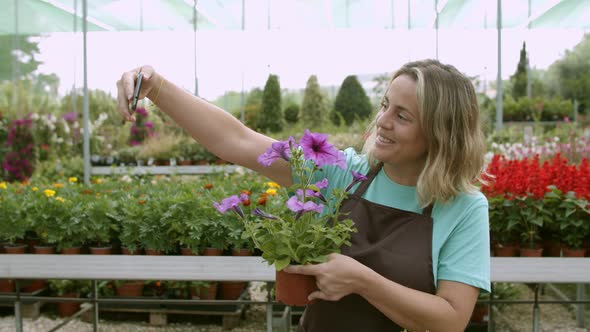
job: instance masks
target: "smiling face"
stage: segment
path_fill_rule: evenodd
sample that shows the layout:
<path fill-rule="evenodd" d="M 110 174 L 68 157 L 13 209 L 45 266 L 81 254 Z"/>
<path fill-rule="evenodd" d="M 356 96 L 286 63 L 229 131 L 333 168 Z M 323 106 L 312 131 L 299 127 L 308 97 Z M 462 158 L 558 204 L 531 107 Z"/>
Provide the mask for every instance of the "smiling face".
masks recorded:
<path fill-rule="evenodd" d="M 417 94 L 417 84 L 410 76 L 402 75 L 395 78 L 391 83 L 386 94 L 383 99 L 376 121 L 376 137 L 372 153 L 374 157 L 384 163 L 384 168 L 388 176 L 400 184 L 409 185 L 415 185 L 425 163 L 426 157 L 426 140 L 421 126 Z"/>

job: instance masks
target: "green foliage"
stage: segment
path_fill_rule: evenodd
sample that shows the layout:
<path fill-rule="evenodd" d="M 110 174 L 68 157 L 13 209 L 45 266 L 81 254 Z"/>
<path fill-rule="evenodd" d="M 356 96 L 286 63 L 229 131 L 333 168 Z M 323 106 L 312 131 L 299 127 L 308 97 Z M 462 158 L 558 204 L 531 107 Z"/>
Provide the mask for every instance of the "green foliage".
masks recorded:
<path fill-rule="evenodd" d="M 259 126 L 258 123 L 262 109 L 262 105 L 263 91 L 258 88 L 254 88 L 247 96 L 245 102 L 245 124 L 250 128 L 258 130 Z M 235 114 L 239 118 L 241 118 L 241 109 L 239 113 Z"/>
<path fill-rule="evenodd" d="M 356 119 L 366 119 L 372 114 L 372 106 L 366 93 L 356 76 L 352 75 L 347 77 L 346 77 L 342 84 L 335 100 L 333 113 L 331 115 L 331 119 L 333 123 L 337 124 L 341 123 L 341 117 L 347 125 L 351 125 Z"/>
<path fill-rule="evenodd" d="M 53 295 L 58 296 L 63 296 L 67 294 L 85 295 L 91 292 L 91 280 L 57 280 L 53 279 L 48 281 L 48 285 L 50 290 Z"/>
<path fill-rule="evenodd" d="M 261 112 L 257 122 L 258 127 L 261 131 L 275 133 L 283 129 L 284 118 L 282 113 L 281 100 L 281 91 L 278 76 L 274 75 L 269 75 L 263 91 Z"/>
<path fill-rule="evenodd" d="M 28 192 L 21 193 L 19 190 L 18 185 L 2 182 L 0 182 L 0 240 L 6 240 L 11 244 L 16 244 L 18 240 L 21 240 L 25 238 L 26 231 L 30 229 L 29 217 L 27 219 L 27 214 L 30 201 L 28 198 L 32 193 Z"/>
<path fill-rule="evenodd" d="M 501 245 L 506 245 L 516 243 L 518 243 L 519 233 L 519 218 L 516 217 L 510 218 L 505 217 L 510 214 L 510 210 L 513 209 L 513 205 L 503 197 L 500 196 L 488 197 L 489 205 L 489 224 L 491 237 Z"/>
<path fill-rule="evenodd" d="M 515 100 L 510 96 L 506 96 L 503 105 L 503 121 L 561 121 L 566 117 L 573 118 L 573 105 L 571 101 L 562 99 L 558 97 L 551 98 L 539 97 L 535 97 L 531 99 L 524 97 Z M 493 110 L 490 113 L 492 120 L 495 119 L 495 103 L 491 103 L 487 105 Z"/>
<path fill-rule="evenodd" d="M 527 81 L 528 83 L 527 73 L 528 59 L 526 51 L 526 43 L 523 42 L 523 46 L 520 52 L 520 56 L 516 71 L 510 78 L 513 85 L 512 88 L 512 98 L 516 99 L 527 96 Z"/>
<path fill-rule="evenodd" d="M 391 80 L 392 75 L 389 73 L 385 73 L 377 76 L 372 79 L 375 84 L 372 90 L 375 97 L 374 104 L 378 104 L 382 101 L 381 100 L 387 91 L 387 89 Z"/>
<path fill-rule="evenodd" d="M 35 57 L 39 52 L 38 43 L 31 39 L 36 36 L 14 35 L 0 35 L 0 81 L 8 81 L 14 79 L 21 79 L 30 76 L 38 67 L 41 62 L 36 60 Z M 15 61 L 18 61 L 18 76 L 14 78 L 13 73 L 14 65 Z M 15 40 L 18 45 L 19 52 L 14 53 Z"/>
<path fill-rule="evenodd" d="M 84 222 L 88 227 L 88 232 L 86 233 L 87 241 L 99 247 L 110 244 L 114 234 L 119 233 L 118 225 L 113 215 L 118 203 L 110 198 L 105 194 L 96 197 L 86 203 L 86 209 L 84 215 Z"/>
<path fill-rule="evenodd" d="M 300 108 L 298 107 L 300 106 L 295 103 L 291 103 L 285 108 L 284 113 L 285 121 L 289 124 L 293 124 L 297 122 L 299 119 L 299 114 Z"/>
<path fill-rule="evenodd" d="M 585 114 L 590 106 L 590 34 L 586 34 L 581 42 L 571 51 L 567 51 L 563 58 L 552 64 L 549 69 L 552 79 L 550 82 L 552 92 L 557 94 L 563 98 L 572 100 L 577 99 L 580 103 L 580 113 Z"/>
<path fill-rule="evenodd" d="M 307 81 L 300 112 L 300 118 L 302 121 L 303 125 L 312 130 L 317 130 L 318 126 L 324 124 L 327 117 L 328 107 L 326 96 L 321 92 L 316 75 L 311 75 Z"/>
<path fill-rule="evenodd" d="M 559 227 L 560 240 L 572 249 L 578 249 L 582 248 L 584 240 L 590 233 L 590 209 L 588 203 L 585 199 L 576 197 L 575 192 L 571 192 L 563 193 L 552 185 L 551 191 L 545 195 L 559 203 L 556 209 L 553 217 L 556 223 Z"/>

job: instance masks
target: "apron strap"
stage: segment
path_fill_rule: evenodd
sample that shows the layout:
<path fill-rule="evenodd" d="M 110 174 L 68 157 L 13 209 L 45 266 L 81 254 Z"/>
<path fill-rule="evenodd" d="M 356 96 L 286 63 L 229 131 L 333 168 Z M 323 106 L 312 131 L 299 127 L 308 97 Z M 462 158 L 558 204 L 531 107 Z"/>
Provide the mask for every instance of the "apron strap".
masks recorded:
<path fill-rule="evenodd" d="M 384 164 L 381 162 L 371 168 L 371 169 L 367 176 L 367 180 L 360 183 L 359 187 L 355 190 L 354 195 L 358 195 L 360 198 L 365 192 L 370 184 L 382 168 Z M 430 218 L 435 203 L 432 203 L 422 210 L 423 215 Z"/>
<path fill-rule="evenodd" d="M 367 176 L 368 179 L 366 181 L 362 181 L 356 190 L 355 189 L 354 195 L 358 195 L 360 198 L 363 195 L 373 180 L 381 169 L 383 165 L 382 161 L 375 166 L 374 167 L 373 166 Z"/>

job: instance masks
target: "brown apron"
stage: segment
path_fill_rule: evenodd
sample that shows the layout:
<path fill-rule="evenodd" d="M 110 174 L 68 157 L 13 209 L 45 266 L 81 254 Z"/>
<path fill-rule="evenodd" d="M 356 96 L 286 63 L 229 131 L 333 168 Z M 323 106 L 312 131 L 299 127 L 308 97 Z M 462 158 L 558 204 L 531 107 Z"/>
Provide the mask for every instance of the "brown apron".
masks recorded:
<path fill-rule="evenodd" d="M 432 205 L 428 206 L 421 214 L 397 209 L 368 201 L 361 197 L 382 167 L 378 167 L 369 173 L 367 181 L 362 182 L 354 193 L 342 203 L 341 212 L 350 212 L 349 217 L 353 220 L 358 231 L 352 235 L 352 245 L 343 247 L 342 253 L 355 259 L 385 277 L 404 286 L 432 294 L 436 293 L 432 265 Z M 403 329 L 387 317 L 362 297 L 356 294 L 351 294 L 337 301 L 327 301 L 319 300 L 307 306 L 299 326 L 298 332 L 363 331 L 402 331 Z"/>

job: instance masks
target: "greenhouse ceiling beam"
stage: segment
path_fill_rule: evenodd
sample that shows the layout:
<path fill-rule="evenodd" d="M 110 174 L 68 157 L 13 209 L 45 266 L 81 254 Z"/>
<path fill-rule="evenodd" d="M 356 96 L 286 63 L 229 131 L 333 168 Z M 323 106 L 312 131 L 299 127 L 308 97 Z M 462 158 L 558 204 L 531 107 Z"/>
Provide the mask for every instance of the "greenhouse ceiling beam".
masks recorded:
<path fill-rule="evenodd" d="M 82 16 L 74 10 L 74 8 L 67 6 L 65 6 L 53 0 L 37 0 L 39 1 L 56 8 L 66 12 L 79 18 L 82 18 L 83 14 Z M 116 28 L 101 21 L 92 17 L 87 16 L 87 20 L 92 23 L 108 31 L 116 31 L 117 29 Z"/>
<path fill-rule="evenodd" d="M 206 9 L 204 9 L 202 5 L 199 5 L 198 0 L 195 4 L 194 0 L 184 0 L 184 3 L 190 7 L 192 10 L 194 6 L 195 7 L 198 13 L 204 17 L 211 23 L 216 27 L 220 27 L 220 25 L 219 20 L 218 20 L 211 15 Z"/>
<path fill-rule="evenodd" d="M 529 16 L 528 17 L 526 21 L 516 27 L 522 29 L 529 28 L 531 23 L 540 17 L 551 11 L 553 9 L 557 7 L 562 1 L 563 0 L 554 0 L 546 3 L 542 6 L 533 14 Z"/>

